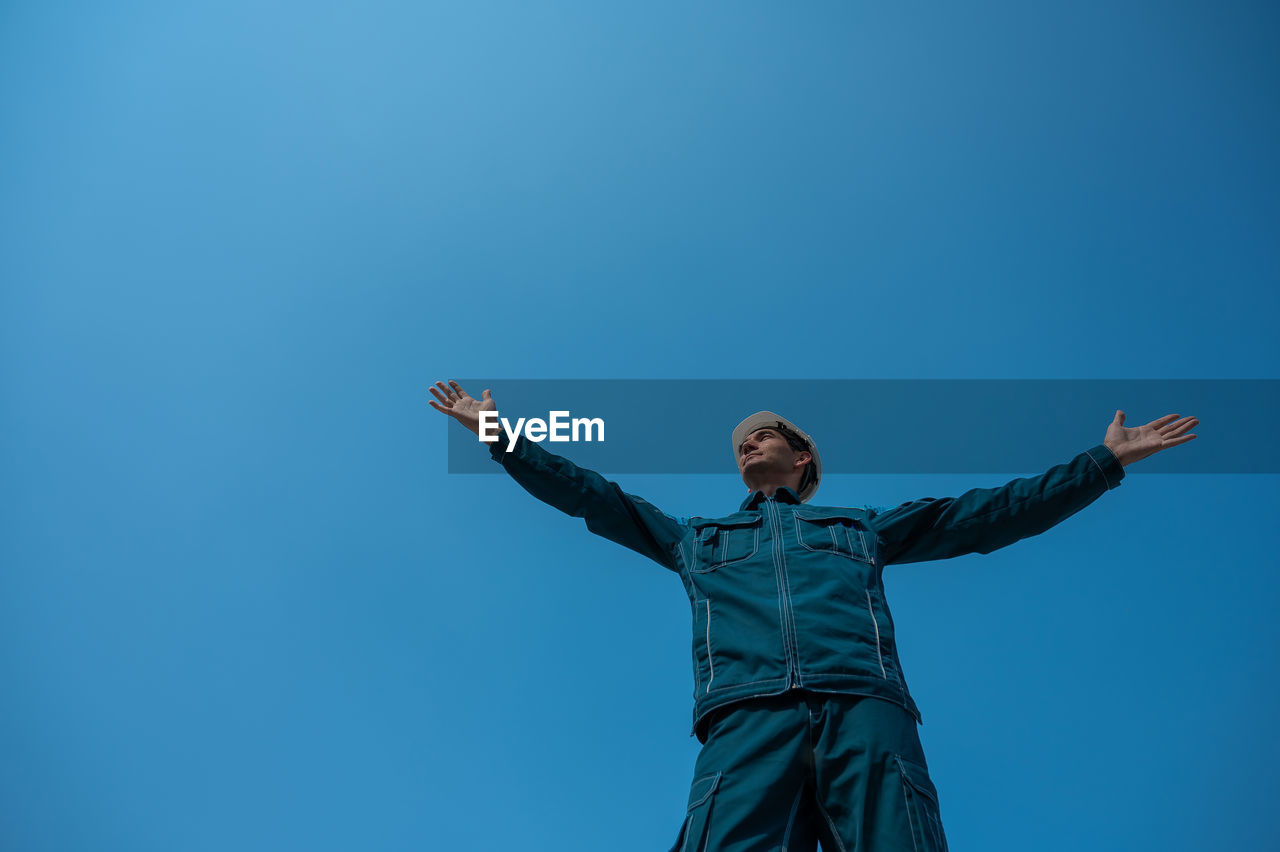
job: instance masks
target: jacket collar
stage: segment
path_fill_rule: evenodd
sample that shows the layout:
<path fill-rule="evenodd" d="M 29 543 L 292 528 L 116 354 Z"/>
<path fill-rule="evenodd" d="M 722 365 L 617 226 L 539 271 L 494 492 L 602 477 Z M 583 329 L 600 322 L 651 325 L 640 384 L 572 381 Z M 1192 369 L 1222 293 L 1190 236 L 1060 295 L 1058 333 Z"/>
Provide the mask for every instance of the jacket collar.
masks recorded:
<path fill-rule="evenodd" d="M 797 504 L 802 503 L 797 494 L 788 487 L 783 486 L 777 489 L 774 496 L 776 501 Z M 766 499 L 762 490 L 756 490 L 745 499 L 740 506 L 740 511 L 743 511 L 757 508 L 760 503 Z"/>

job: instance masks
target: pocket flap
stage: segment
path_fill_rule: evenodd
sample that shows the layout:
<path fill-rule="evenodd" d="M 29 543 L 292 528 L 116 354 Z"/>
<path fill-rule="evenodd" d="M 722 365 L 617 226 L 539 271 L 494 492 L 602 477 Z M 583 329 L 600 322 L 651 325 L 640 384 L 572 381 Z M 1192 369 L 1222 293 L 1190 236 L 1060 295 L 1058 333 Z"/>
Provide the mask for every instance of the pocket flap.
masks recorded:
<path fill-rule="evenodd" d="M 936 789 L 930 779 L 926 768 L 900 756 L 894 756 L 905 779 L 913 788 L 931 800 L 936 808 L 938 804 Z"/>
<path fill-rule="evenodd" d="M 798 508 L 794 510 L 795 516 L 803 520 L 820 523 L 833 523 L 837 522 L 848 523 L 861 523 L 860 515 L 847 510 L 814 508 Z"/>
<path fill-rule="evenodd" d="M 713 775 L 701 777 L 694 780 L 691 786 L 689 801 L 687 810 L 691 811 L 708 800 L 718 787 L 722 773 L 717 772 Z"/>
<path fill-rule="evenodd" d="M 690 526 L 697 530 L 700 538 L 712 534 L 715 528 L 734 528 L 755 526 L 760 522 L 762 517 L 759 513 L 743 512 L 716 519 L 690 518 Z"/>

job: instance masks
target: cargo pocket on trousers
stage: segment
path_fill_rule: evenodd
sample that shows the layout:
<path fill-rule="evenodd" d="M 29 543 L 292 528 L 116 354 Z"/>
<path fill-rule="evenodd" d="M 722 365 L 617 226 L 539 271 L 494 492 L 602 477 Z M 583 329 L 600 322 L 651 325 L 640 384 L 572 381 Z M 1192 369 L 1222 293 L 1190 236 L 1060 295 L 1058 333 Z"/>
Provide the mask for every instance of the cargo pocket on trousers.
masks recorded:
<path fill-rule="evenodd" d="M 719 784 L 721 773 L 695 779 L 692 784 L 685 819 L 675 843 L 669 852 L 703 852 L 706 846 L 713 796 Z"/>
<path fill-rule="evenodd" d="M 936 790 L 928 775 L 926 768 L 899 756 L 894 756 L 900 770 L 907 814 L 915 849 L 921 852 L 947 852 L 947 846 L 941 822 Z"/>

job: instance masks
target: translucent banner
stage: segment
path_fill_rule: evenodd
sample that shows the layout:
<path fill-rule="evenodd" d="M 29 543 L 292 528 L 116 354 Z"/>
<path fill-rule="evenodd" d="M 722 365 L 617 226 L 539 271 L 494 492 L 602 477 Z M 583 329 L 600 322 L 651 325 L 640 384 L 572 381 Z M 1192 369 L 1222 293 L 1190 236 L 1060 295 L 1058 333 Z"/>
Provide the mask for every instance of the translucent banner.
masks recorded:
<path fill-rule="evenodd" d="M 529 437 L 540 437 L 544 448 L 602 473 L 736 474 L 730 431 L 744 417 L 764 409 L 794 421 L 814 439 L 822 458 L 824 474 L 947 473 L 1036 473 L 1101 442 L 1116 409 L 1125 410 L 1128 426 L 1138 426 L 1170 412 L 1198 417 L 1197 439 L 1142 461 L 1128 473 L 1280 473 L 1280 446 L 1268 430 L 1280 421 L 1280 380 L 810 380 L 576 380 L 471 379 L 457 380 L 473 397 L 490 388 L 500 417 Z M 484 444 L 455 423 L 448 424 L 448 471 L 452 473 L 501 473 Z"/>

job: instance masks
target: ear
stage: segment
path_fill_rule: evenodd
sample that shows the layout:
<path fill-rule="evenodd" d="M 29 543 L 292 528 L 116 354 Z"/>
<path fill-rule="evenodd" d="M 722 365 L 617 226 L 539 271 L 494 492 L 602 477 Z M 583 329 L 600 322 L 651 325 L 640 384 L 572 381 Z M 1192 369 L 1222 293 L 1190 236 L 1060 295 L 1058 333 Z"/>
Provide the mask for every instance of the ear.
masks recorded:
<path fill-rule="evenodd" d="M 793 467 L 798 467 L 812 462 L 812 454 L 806 451 L 803 451 L 798 453 L 794 462 L 793 463 Z"/>

